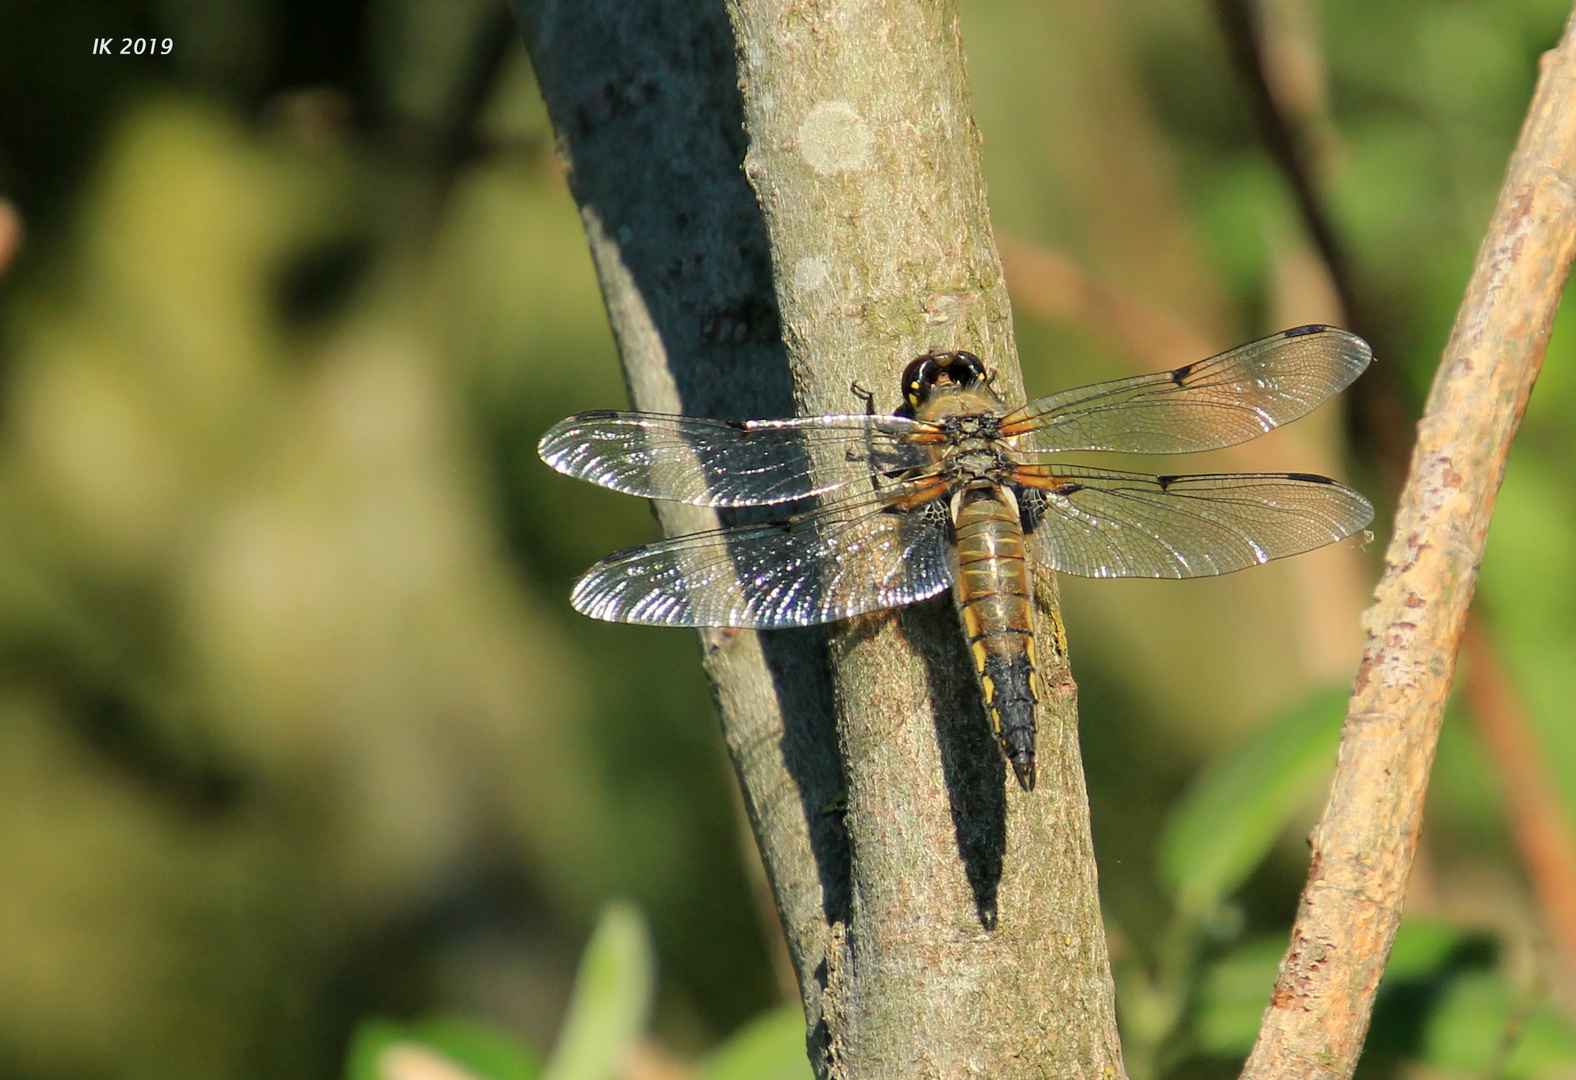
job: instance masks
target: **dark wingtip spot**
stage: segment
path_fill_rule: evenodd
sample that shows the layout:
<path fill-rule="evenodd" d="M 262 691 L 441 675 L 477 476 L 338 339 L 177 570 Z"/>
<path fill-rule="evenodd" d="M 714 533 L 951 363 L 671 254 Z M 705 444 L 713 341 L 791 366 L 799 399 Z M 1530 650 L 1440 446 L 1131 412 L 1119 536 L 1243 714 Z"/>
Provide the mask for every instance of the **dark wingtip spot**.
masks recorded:
<path fill-rule="evenodd" d="M 1283 331 L 1281 336 L 1285 338 L 1292 338 L 1322 333 L 1333 329 L 1325 324 L 1310 324 L 1293 328 Z"/>
<path fill-rule="evenodd" d="M 1333 479 L 1318 474 L 1298 473 L 1288 473 L 1286 478 L 1304 482 L 1332 485 L 1336 483 Z"/>
<path fill-rule="evenodd" d="M 571 419 L 580 421 L 603 420 L 617 418 L 619 414 L 618 410 L 601 409 L 581 412 Z"/>

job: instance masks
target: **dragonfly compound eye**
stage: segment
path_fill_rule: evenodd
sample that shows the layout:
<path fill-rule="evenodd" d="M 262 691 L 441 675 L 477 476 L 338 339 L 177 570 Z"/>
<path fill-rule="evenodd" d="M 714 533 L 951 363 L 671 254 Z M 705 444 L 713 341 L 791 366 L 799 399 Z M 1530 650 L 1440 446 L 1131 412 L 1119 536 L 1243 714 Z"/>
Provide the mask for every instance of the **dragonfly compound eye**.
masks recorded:
<path fill-rule="evenodd" d="M 987 373 L 983 362 L 977 355 L 964 351 L 950 354 L 954 359 L 951 369 L 954 378 L 961 386 L 967 386 L 977 381 L 986 381 Z"/>
<path fill-rule="evenodd" d="M 929 353 L 916 358 L 907 365 L 901 377 L 900 390 L 903 401 L 910 410 L 919 406 L 927 399 L 934 384 L 935 378 L 933 370 L 936 358 Z"/>
<path fill-rule="evenodd" d="M 982 361 L 973 353 L 958 351 L 925 354 L 910 362 L 902 375 L 901 390 L 904 401 L 910 410 L 923 404 L 938 384 L 966 387 L 986 378 L 986 370 Z"/>

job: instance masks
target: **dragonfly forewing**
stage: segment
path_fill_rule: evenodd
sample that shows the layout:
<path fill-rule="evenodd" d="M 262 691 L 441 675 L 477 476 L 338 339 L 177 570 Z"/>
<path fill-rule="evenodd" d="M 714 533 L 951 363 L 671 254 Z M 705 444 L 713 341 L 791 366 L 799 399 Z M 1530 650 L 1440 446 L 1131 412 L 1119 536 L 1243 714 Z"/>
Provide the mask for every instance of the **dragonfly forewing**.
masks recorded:
<path fill-rule="evenodd" d="M 1002 435 L 1016 438 L 1019 450 L 1044 452 L 1089 451 L 1172 454 L 1210 450 L 1245 442 L 1304 415 L 1347 387 L 1372 361 L 1367 342 L 1343 330 L 1325 326 L 1304 326 L 1275 334 L 1202 361 L 1168 371 L 1092 385 L 1041 398 L 1003 417 Z"/>
<path fill-rule="evenodd" d="M 895 415 L 833 415 L 775 420 L 729 421 L 636 412 L 598 411 L 575 415 L 549 429 L 537 447 L 543 460 L 558 471 L 627 494 L 714 507 L 739 507 L 771 505 L 828 493 L 856 481 L 892 474 L 929 464 L 933 457 L 925 447 L 908 440 L 928 427 Z"/>

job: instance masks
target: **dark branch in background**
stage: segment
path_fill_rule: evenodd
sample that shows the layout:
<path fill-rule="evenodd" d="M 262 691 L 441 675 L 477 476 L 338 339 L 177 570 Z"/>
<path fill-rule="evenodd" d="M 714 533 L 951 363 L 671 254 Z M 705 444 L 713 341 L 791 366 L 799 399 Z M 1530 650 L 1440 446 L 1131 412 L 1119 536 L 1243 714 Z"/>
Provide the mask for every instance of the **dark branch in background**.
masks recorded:
<path fill-rule="evenodd" d="M 1290 188 L 1303 224 L 1321 259 L 1343 309 L 1349 329 L 1373 343 L 1384 341 L 1357 284 L 1353 263 L 1329 215 L 1321 186 L 1327 171 L 1316 158 L 1304 126 L 1275 92 L 1257 18 L 1255 0 L 1215 0 L 1216 13 L 1232 62 L 1252 101 L 1266 149 Z M 1409 450 L 1409 428 L 1418 411 L 1395 376 L 1394 365 L 1376 364 L 1347 393 L 1354 435 L 1385 467 L 1385 480 L 1392 496 L 1400 487 Z"/>
<path fill-rule="evenodd" d="M 1576 845 L 1555 782 L 1541 763 L 1540 738 L 1507 676 L 1492 632 L 1476 612 L 1470 613 L 1465 641 L 1472 654 L 1463 684 L 1482 739 L 1505 786 L 1507 815 L 1547 933 L 1569 973 L 1576 974 Z M 1371 339 L 1377 331 L 1355 278 L 1353 266 L 1327 212 L 1323 184 L 1331 170 L 1319 157 L 1310 130 L 1316 119 L 1278 95 L 1254 0 L 1216 0 L 1216 10 L 1234 62 L 1253 99 L 1267 148 L 1294 193 L 1299 210 L 1355 332 Z M 1351 389 L 1352 420 L 1358 442 L 1372 450 L 1379 465 L 1375 475 L 1395 497 L 1406 476 L 1407 448 L 1402 441 L 1415 414 L 1396 378 L 1396 364 L 1376 363 Z"/>
<path fill-rule="evenodd" d="M 1243 1075 L 1250 1080 L 1317 1077 L 1346 1080 L 1354 1071 L 1367 1031 L 1375 995 L 1401 916 L 1415 852 L 1429 773 L 1486 535 L 1511 444 L 1540 366 L 1576 246 L 1576 38 L 1569 25 L 1558 49 L 1544 56 L 1537 90 L 1425 409 L 1374 606 L 1363 617 L 1369 636 L 1348 711 L 1330 800 L 1314 834 L 1312 863 L 1276 988 Z"/>
<path fill-rule="evenodd" d="M 1262 45 L 1254 0 L 1215 0 L 1216 13 L 1234 66 L 1251 97 L 1266 148 L 1291 189 L 1306 228 L 1325 265 L 1352 331 L 1366 338 L 1372 336 L 1354 280 L 1349 259 L 1336 234 L 1318 189 L 1320 174 L 1307 139 L 1277 97 L 1270 80 L 1269 65 Z"/>
<path fill-rule="evenodd" d="M 462 69 L 462 79 L 452 98 L 450 113 L 440 133 L 436 153 L 434 185 L 431 198 L 435 206 L 443 205 L 459 172 L 483 150 L 477 134 L 477 125 L 484 110 L 492 99 L 510 51 L 519 39 L 519 26 L 514 14 L 506 3 L 499 2 L 483 19 L 475 32 L 470 53 L 472 60 Z"/>

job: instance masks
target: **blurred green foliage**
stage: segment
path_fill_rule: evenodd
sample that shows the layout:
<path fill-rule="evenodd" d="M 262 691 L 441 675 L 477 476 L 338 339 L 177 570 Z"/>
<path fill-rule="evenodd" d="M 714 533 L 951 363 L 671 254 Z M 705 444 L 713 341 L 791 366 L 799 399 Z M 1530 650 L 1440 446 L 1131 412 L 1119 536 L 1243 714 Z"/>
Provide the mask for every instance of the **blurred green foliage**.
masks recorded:
<path fill-rule="evenodd" d="M 555 1048 L 543 1074 L 548 1080 L 599 1080 L 612 1075 L 645 1028 L 655 982 L 652 951 L 648 933 L 639 914 L 625 904 L 606 909 L 581 959 L 574 993 Z"/>
<path fill-rule="evenodd" d="M 628 1061 L 638 1050 L 656 980 L 649 936 L 639 912 L 625 903 L 606 907 L 581 959 L 563 1027 L 546 1066 L 540 1065 L 529 1050 L 496 1030 L 463 1018 L 439 1017 L 404 1024 L 378 1019 L 362 1022 L 352 1041 L 345 1080 L 387 1080 L 400 1077 L 454 1080 L 613 1080 L 629 1071 Z M 784 1005 L 762 1014 L 717 1047 L 700 1063 L 694 1075 L 700 1080 L 807 1080 L 812 1074 L 806 1057 L 802 1013 L 795 1005 Z"/>
<path fill-rule="evenodd" d="M 526 1048 L 503 1032 L 464 1017 L 443 1016 L 405 1023 L 379 1019 L 363 1021 L 352 1037 L 345 1074 L 346 1080 L 383 1080 L 389 1071 L 398 1072 L 402 1066 L 400 1054 L 408 1061 L 414 1054 L 431 1053 L 462 1072 L 490 1080 L 535 1080 L 542 1072 L 540 1063 Z M 426 1065 L 426 1059 L 416 1058 Z"/>
<path fill-rule="evenodd" d="M 803 1030 L 775 972 L 776 949 L 690 634 L 588 623 L 567 609 L 568 583 L 597 555 L 657 535 L 645 507 L 552 474 L 533 455 L 539 432 L 569 411 L 623 404 L 620 375 L 585 246 L 523 51 L 512 39 L 475 115 L 459 94 L 503 23 L 492 0 L 303 3 L 298 0 L 70 0 L 0 5 L 0 186 L 28 230 L 0 291 L 0 880 L 0 1074 L 27 1079 L 340 1076 L 364 1076 L 389 1045 L 414 1045 L 497 1080 L 563 1066 L 593 1019 L 713 1080 L 802 1075 Z M 1385 528 L 1378 537 L 1219 581 L 1065 583 L 1098 853 L 1130 1063 L 1136 1078 L 1229 1076 L 1251 1040 L 1291 918 Z M 1341 317 L 1204 0 L 963 0 L 963 25 L 998 235 L 1054 254 L 1193 340 L 1229 345 L 1281 326 Z M 1266 34 L 1289 94 L 1307 106 L 1333 219 L 1352 260 L 1380 365 L 1420 400 L 1448 331 L 1537 71 L 1569 8 L 1550 0 L 1260 0 Z M 1502 814 L 1502 785 L 1461 707 L 1447 717 L 1410 909 L 1381 997 L 1363 1074 L 1546 1076 L 1572 1072 L 1571 975 L 1548 955 Z M 1576 814 L 1576 485 L 1576 340 L 1561 316 L 1496 511 L 1478 596 L 1565 800 Z M 1150 361 L 1095 311 L 1048 312 L 1020 300 L 1018 328 L 1032 394 L 1131 371 Z M 1350 451 L 1337 406 L 1227 458 L 1230 467 L 1326 470 L 1378 493 L 1384 467 Z M 92 57 L 92 38 L 173 36 L 169 58 Z M 650 924 L 619 908 L 577 960 L 607 898 L 629 897 Z"/>
<path fill-rule="evenodd" d="M 1495 961 L 1492 941 L 1445 923 L 1412 920 L 1401 926 L 1375 1007 L 1376 1029 L 1365 1051 L 1364 1073 L 1371 1076 L 1409 1060 L 1452 1073 L 1478 1076 L 1531 1077 L 1568 1075 L 1576 1061 L 1576 1029 L 1564 1014 L 1525 992 L 1519 993 L 1489 969 Z M 1227 1059 L 1241 1059 L 1252 1045 L 1285 945 L 1281 939 L 1261 939 L 1235 948 L 1210 967 L 1200 987 L 1196 1017 L 1190 1022 L 1199 1051 Z"/>
<path fill-rule="evenodd" d="M 1217 757 L 1172 809 L 1172 817 L 1159 841 L 1159 871 L 1172 893 L 1178 919 L 1203 919 L 1233 894 L 1260 863 L 1287 822 L 1310 796 L 1316 796 L 1335 753 L 1348 695 L 1345 687 L 1317 694 L 1285 715 L 1275 717 L 1235 755 Z"/>

